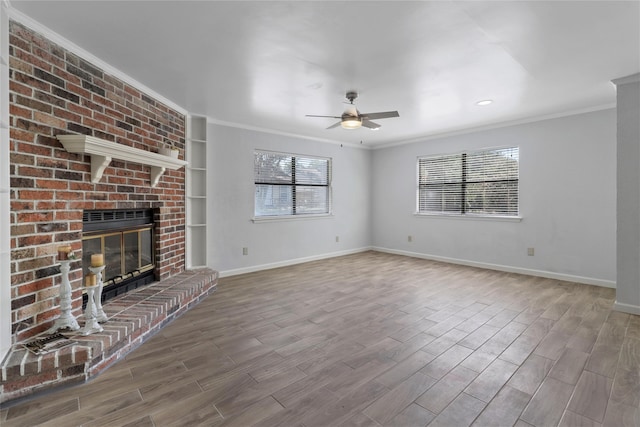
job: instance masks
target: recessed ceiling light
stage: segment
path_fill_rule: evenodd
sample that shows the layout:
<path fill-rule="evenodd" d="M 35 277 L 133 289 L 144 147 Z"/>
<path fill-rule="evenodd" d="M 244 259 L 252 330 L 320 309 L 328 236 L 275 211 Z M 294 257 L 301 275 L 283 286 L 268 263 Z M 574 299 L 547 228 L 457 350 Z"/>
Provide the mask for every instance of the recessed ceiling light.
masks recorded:
<path fill-rule="evenodd" d="M 490 105 L 493 101 L 494 100 L 486 99 L 488 100 L 483 100 L 476 102 L 476 105 L 479 106 L 483 106 Z"/>

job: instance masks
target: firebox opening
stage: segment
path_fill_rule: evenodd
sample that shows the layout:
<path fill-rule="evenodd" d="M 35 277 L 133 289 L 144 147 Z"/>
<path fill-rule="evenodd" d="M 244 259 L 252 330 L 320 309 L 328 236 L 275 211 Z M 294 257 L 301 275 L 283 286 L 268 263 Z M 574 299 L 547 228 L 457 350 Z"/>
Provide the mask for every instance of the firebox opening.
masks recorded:
<path fill-rule="evenodd" d="M 92 254 L 100 253 L 104 254 L 105 268 L 103 272 L 103 280 L 104 286 L 102 296 L 103 303 L 109 299 L 155 281 L 154 224 L 152 209 L 127 209 L 125 210 L 88 210 L 83 213 L 83 257 L 82 261 L 83 271 L 83 277 L 88 274 Z M 87 297 L 86 292 L 83 296 L 83 308 L 86 304 Z"/>

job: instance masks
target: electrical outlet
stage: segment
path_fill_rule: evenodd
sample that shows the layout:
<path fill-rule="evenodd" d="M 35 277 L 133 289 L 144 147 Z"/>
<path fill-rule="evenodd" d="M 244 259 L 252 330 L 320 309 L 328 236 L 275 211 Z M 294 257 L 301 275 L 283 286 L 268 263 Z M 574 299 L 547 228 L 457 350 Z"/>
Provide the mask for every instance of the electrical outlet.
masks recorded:
<path fill-rule="evenodd" d="M 408 242 L 412 242 L 413 240 L 413 238 L 410 234 L 407 239 Z"/>
<path fill-rule="evenodd" d="M 527 249 L 527 255 L 530 256 L 534 256 L 534 248 L 531 247 Z"/>
<path fill-rule="evenodd" d="M 337 244 L 340 240 L 339 236 L 335 236 L 335 241 Z"/>
<path fill-rule="evenodd" d="M 248 255 L 248 247 L 243 247 L 242 250 L 243 255 Z"/>

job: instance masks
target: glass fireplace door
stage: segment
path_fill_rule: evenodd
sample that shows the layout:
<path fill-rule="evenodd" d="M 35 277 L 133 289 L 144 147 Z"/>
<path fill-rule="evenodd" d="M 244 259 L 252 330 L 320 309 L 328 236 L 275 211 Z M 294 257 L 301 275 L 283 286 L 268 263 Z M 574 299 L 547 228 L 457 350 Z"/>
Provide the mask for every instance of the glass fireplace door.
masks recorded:
<path fill-rule="evenodd" d="M 152 229 L 151 227 L 117 232 L 109 232 L 102 234 L 83 237 L 83 275 L 88 275 L 91 255 L 97 253 L 104 253 L 105 267 L 103 277 L 103 282 L 108 285 L 108 282 L 117 283 L 125 279 L 136 276 L 142 272 L 153 269 L 154 263 L 152 240 Z"/>
<path fill-rule="evenodd" d="M 123 274 L 122 267 L 122 233 L 116 233 L 118 234 L 104 235 L 102 239 L 104 244 L 103 248 L 105 261 L 105 271 L 104 278 L 105 282 L 122 275 Z"/>

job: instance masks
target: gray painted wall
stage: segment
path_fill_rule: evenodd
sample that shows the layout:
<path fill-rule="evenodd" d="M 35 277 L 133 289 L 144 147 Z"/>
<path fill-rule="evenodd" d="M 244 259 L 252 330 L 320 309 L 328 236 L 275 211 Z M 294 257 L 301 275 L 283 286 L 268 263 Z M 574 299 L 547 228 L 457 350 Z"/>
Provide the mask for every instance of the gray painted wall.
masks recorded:
<path fill-rule="evenodd" d="M 373 161 L 373 213 L 373 245 L 384 250 L 464 263 L 614 287 L 616 276 L 616 195 L 616 175 L 615 110 L 600 111 L 430 140 L 375 151 Z M 416 157 L 426 155 L 451 153 L 482 148 L 515 145 L 520 146 L 520 222 L 492 220 L 457 219 L 442 217 L 416 217 Z M 535 248 L 535 256 L 527 256 L 528 247 Z M 408 242 L 407 235 L 413 235 L 413 242 Z"/>
<path fill-rule="evenodd" d="M 616 112 L 612 109 L 429 140 L 371 151 L 211 124 L 208 128 L 209 151 L 209 265 L 227 275 L 346 253 L 372 247 L 391 252 L 614 287 L 616 278 Z M 522 220 L 518 222 L 509 221 L 415 216 L 416 204 L 416 160 L 418 156 L 511 145 L 520 146 L 520 205 Z M 333 157 L 334 218 L 253 223 L 253 152 L 255 148 Z M 528 247 L 535 248 L 535 256 L 527 256 Z M 242 256 L 242 247 L 249 247 L 249 256 Z M 335 236 L 340 236 L 340 243 L 335 243 Z"/>
<path fill-rule="evenodd" d="M 208 265 L 220 271 L 222 275 L 235 274 L 368 249 L 371 243 L 370 186 L 372 152 L 358 147 L 351 147 L 218 125 L 209 123 L 207 132 L 208 180 Z M 332 157 L 333 216 L 314 219 L 295 219 L 253 223 L 254 204 L 253 155 L 255 149 L 328 157 Z M 248 255 L 242 255 L 242 247 L 248 247 Z"/>

